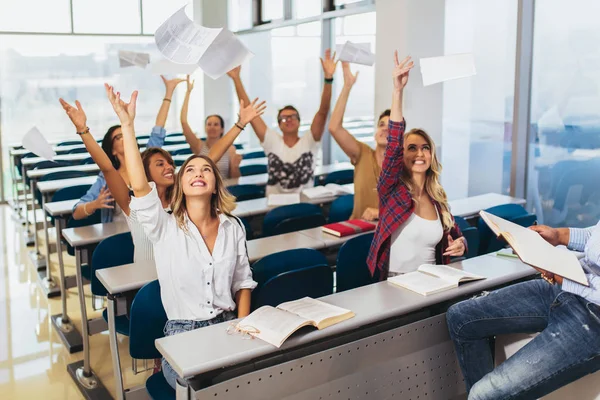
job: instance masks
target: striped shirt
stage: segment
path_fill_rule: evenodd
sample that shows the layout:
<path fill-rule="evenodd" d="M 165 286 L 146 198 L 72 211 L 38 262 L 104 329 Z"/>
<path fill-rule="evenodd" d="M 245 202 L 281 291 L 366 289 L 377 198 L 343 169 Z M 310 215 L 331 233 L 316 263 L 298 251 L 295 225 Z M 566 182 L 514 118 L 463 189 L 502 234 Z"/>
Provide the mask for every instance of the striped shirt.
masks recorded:
<path fill-rule="evenodd" d="M 218 169 L 223 179 L 230 179 L 230 161 L 229 148 L 220 159 L 216 163 Z M 199 154 L 199 155 L 208 156 L 210 150 L 208 146 L 204 143 Z"/>
<path fill-rule="evenodd" d="M 153 245 L 146 234 L 142 225 L 138 220 L 136 214 L 136 210 L 130 208 L 130 213 L 128 216 L 124 214 L 131 233 L 134 246 L 134 262 L 145 262 L 145 261 L 154 263 Z M 169 213 L 171 209 L 165 209 L 165 212 Z"/>
<path fill-rule="evenodd" d="M 586 274 L 590 286 L 588 287 L 566 279 L 563 280 L 562 289 L 566 291 L 582 297 L 590 302 L 600 305 L 600 221 L 596 226 L 585 228 L 586 229 L 571 228 L 570 233 L 569 248 L 576 251 L 584 251 L 584 256 L 580 262 Z"/>

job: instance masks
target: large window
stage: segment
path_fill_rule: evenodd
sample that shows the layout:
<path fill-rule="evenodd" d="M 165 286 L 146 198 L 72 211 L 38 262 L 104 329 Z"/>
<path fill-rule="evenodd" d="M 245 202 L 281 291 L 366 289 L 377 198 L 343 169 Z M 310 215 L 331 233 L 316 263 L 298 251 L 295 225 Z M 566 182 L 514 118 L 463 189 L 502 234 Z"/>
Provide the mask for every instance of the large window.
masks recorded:
<path fill-rule="evenodd" d="M 576 226 L 583 227 L 596 224 L 600 217 L 600 50 L 600 29 L 596 16 L 600 14 L 600 3 L 594 0 L 579 0 L 566 3 L 559 0 L 545 0 L 537 3 L 535 15 L 531 105 L 531 126 L 533 143 L 530 143 L 528 177 L 528 203 L 536 213 L 540 222 L 554 226 Z"/>

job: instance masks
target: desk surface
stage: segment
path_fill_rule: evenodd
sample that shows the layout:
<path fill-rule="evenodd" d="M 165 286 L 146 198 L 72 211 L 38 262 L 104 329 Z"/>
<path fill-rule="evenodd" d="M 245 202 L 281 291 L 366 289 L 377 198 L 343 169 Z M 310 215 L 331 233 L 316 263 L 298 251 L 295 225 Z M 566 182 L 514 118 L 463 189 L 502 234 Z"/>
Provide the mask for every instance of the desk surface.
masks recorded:
<path fill-rule="evenodd" d="M 227 324 L 219 324 L 172 336 L 159 339 L 155 342 L 157 348 L 180 376 L 186 378 L 237 364 L 295 347 L 340 334 L 380 321 L 401 316 L 458 297 L 472 294 L 535 274 L 536 271 L 517 260 L 499 257 L 492 254 L 463 261 L 453 266 L 487 277 L 485 280 L 463 284 L 458 288 L 425 297 L 407 290 L 382 282 L 339 293 L 324 297 L 324 301 L 353 311 L 357 316 L 323 330 L 314 330 L 293 335 L 279 349 L 258 339 L 247 340 L 237 335 L 230 335 L 226 333 Z"/>
<path fill-rule="evenodd" d="M 268 178 L 268 174 L 259 174 L 255 175 L 244 176 L 239 178 L 231 178 L 225 180 L 225 185 L 228 186 L 246 184 L 251 184 L 263 186 L 267 184 Z M 337 171 L 346 170 L 353 170 L 354 166 L 348 162 L 344 162 L 340 163 L 320 166 L 315 167 L 314 176 L 319 176 L 326 175 L 333 172 Z"/>
<path fill-rule="evenodd" d="M 157 275 L 155 266 L 153 262 L 146 261 L 109 268 L 102 269 L 96 271 L 96 275 L 101 282 L 110 294 L 116 294 L 123 293 L 141 288 L 144 285 L 157 279 Z"/>
<path fill-rule="evenodd" d="M 31 170 L 27 170 L 27 176 L 31 179 L 36 180 L 50 173 L 58 172 L 71 171 L 79 171 L 83 172 L 92 173 L 99 171 L 99 167 L 95 164 L 86 164 L 84 165 L 77 165 L 62 167 L 57 167 L 41 169 Z"/>
<path fill-rule="evenodd" d="M 112 222 L 114 223 L 96 224 L 83 227 L 63 229 L 62 232 L 63 236 L 72 247 L 80 247 L 101 242 L 102 240 L 111 236 L 126 232 L 129 232 L 129 228 L 126 222 Z"/>
<path fill-rule="evenodd" d="M 96 180 L 98 176 L 88 176 L 84 177 L 74 178 L 55 180 L 38 182 L 37 185 L 38 190 L 43 194 L 52 193 L 64 188 L 69 187 L 80 185 L 92 185 Z"/>
<path fill-rule="evenodd" d="M 464 199 L 454 200 L 449 202 L 452 214 L 455 216 L 459 216 L 464 218 L 468 217 L 472 217 L 478 214 L 481 210 L 500 205 L 513 203 L 522 205 L 526 203 L 525 199 L 510 197 L 512 196 L 503 195 L 495 193 L 488 193 L 486 194 L 470 197 Z"/>
<path fill-rule="evenodd" d="M 73 208 L 80 199 L 75 199 L 73 200 L 67 200 L 63 201 L 46 203 L 44 206 L 45 211 L 51 216 L 54 217 L 72 214 Z"/>

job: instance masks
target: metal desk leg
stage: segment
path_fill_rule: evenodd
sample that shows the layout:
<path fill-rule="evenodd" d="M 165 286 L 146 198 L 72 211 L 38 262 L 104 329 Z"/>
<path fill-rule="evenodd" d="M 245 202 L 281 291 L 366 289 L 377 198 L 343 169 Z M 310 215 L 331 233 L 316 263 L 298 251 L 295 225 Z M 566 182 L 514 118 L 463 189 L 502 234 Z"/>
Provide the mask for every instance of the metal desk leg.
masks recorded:
<path fill-rule="evenodd" d="M 50 247 L 48 229 L 48 217 L 45 210 L 46 195 L 42 195 L 42 203 L 41 207 L 43 211 L 43 223 L 45 239 L 45 247 L 46 253 L 45 258 L 46 270 L 38 270 L 38 275 L 40 279 L 41 285 L 46 294 L 48 298 L 60 296 L 60 288 L 52 277 L 50 259 Z"/>
<path fill-rule="evenodd" d="M 109 333 L 109 337 L 115 382 L 116 398 L 118 400 L 125 400 L 125 394 L 123 386 L 122 373 L 120 363 L 120 358 L 118 348 L 116 325 L 116 307 L 115 298 L 110 294 L 107 295 L 107 310 Z"/>
<path fill-rule="evenodd" d="M 112 399 L 112 397 L 103 385 L 100 380 L 91 369 L 90 358 L 89 329 L 83 282 L 83 278 L 81 268 L 82 253 L 82 248 L 76 248 L 76 276 L 82 323 L 83 353 L 84 357 L 82 361 L 76 362 L 68 365 L 67 370 L 83 395 L 87 398 L 92 399 Z"/>
<path fill-rule="evenodd" d="M 29 252 L 29 256 L 33 264 L 38 270 L 42 268 L 46 267 L 44 257 L 42 257 L 39 251 L 39 247 L 37 231 L 37 222 L 35 208 L 35 188 L 36 186 L 34 178 L 30 182 L 32 200 L 33 226 L 34 250 Z"/>
<path fill-rule="evenodd" d="M 61 296 L 62 314 L 56 314 L 51 317 L 53 325 L 57 333 L 71 354 L 83 350 L 83 343 L 81 334 L 72 323 L 69 318 L 67 312 L 67 303 L 68 289 L 74 286 L 71 283 L 72 279 L 68 280 L 65 275 L 62 248 L 62 232 L 63 218 L 55 218 L 57 250 L 58 255 L 61 290 Z"/>
<path fill-rule="evenodd" d="M 22 174 L 23 186 L 24 202 L 25 208 L 24 212 L 25 224 L 25 230 L 24 235 L 26 246 L 30 246 L 34 244 L 34 239 L 29 231 L 29 207 L 27 199 L 26 182 L 26 169 L 24 165 L 22 165 Z"/>

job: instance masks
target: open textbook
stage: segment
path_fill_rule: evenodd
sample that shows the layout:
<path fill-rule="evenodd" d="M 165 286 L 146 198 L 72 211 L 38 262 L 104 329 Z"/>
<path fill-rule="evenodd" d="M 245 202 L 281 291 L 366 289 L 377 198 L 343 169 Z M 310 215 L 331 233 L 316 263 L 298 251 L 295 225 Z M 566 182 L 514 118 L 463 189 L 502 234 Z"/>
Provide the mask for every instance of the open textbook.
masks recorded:
<path fill-rule="evenodd" d="M 184 6 L 165 21 L 155 32 L 155 41 L 159 50 L 166 59 L 178 64 L 197 64 L 209 77 L 216 79 L 238 66 L 253 55 L 234 34 L 225 28 L 207 28 L 195 23 L 186 15 Z"/>
<path fill-rule="evenodd" d="M 484 277 L 470 273 L 451 267 L 444 265 L 435 265 L 423 264 L 416 271 L 388 278 L 388 282 L 395 285 L 426 296 L 458 287 L 461 282 L 463 282 L 486 279 Z"/>
<path fill-rule="evenodd" d="M 321 185 L 307 188 L 302 191 L 303 194 L 310 199 L 325 198 L 335 196 L 339 196 L 349 194 L 353 194 L 353 190 L 345 186 L 333 183 L 331 183 L 326 185 L 322 186 Z"/>
<path fill-rule="evenodd" d="M 560 249 L 550 244 L 545 240 L 536 232 L 481 210 L 480 217 L 497 236 L 504 238 L 510 246 L 523 262 L 534 267 L 547 271 L 583 285 L 589 286 L 586 276 L 578 260 L 576 255 L 571 252 Z"/>
<path fill-rule="evenodd" d="M 308 297 L 280 304 L 277 308 L 269 306 L 263 306 L 253 312 L 238 323 L 237 328 L 244 331 L 279 348 L 290 335 L 304 326 L 313 326 L 320 330 L 354 317 L 354 312 Z"/>

